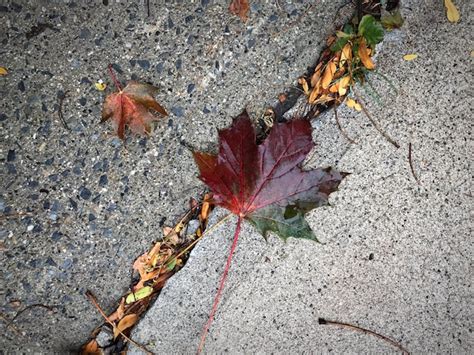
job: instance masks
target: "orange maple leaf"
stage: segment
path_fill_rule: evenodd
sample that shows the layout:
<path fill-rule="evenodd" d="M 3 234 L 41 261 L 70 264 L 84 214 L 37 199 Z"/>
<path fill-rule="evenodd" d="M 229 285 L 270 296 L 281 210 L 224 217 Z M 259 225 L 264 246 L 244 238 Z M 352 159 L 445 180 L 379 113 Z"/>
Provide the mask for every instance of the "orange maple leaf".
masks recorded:
<path fill-rule="evenodd" d="M 142 135 L 147 135 L 151 133 L 151 122 L 160 119 L 149 111 L 153 110 L 163 116 L 168 115 L 165 109 L 155 100 L 154 96 L 158 89 L 149 84 L 130 81 L 123 90 L 116 79 L 111 67 L 109 66 L 110 73 L 119 91 L 106 97 L 102 112 L 102 117 L 101 122 L 104 122 L 112 118 L 118 137 L 125 140 L 125 129 L 127 125 L 132 132 Z"/>

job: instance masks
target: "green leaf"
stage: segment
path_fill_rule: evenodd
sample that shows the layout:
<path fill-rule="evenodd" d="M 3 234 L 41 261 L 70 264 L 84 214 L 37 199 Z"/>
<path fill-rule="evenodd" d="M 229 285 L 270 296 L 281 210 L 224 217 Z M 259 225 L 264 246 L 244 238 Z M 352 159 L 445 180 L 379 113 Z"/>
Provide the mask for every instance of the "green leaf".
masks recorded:
<path fill-rule="evenodd" d="M 125 301 L 127 305 L 128 304 L 135 302 L 146 297 L 147 297 L 153 293 L 153 288 L 149 286 L 144 286 L 144 287 L 133 293 L 128 294 Z"/>
<path fill-rule="evenodd" d="M 285 240 L 289 237 L 311 239 L 309 240 L 318 241 L 317 239 L 304 217 L 304 213 L 295 206 L 290 205 L 286 207 L 271 205 L 254 212 L 246 217 L 266 239 L 268 232 L 271 231 L 278 235 Z"/>
<path fill-rule="evenodd" d="M 373 16 L 369 15 L 364 15 L 360 22 L 358 29 L 359 35 L 363 36 L 366 40 L 369 45 L 374 45 L 382 41 L 384 34 L 383 28 L 380 22 L 377 21 Z"/>
<path fill-rule="evenodd" d="M 342 49 L 346 44 L 349 41 L 350 37 L 340 37 L 342 38 L 338 38 L 338 39 L 330 48 L 331 51 L 336 52 L 342 50 Z"/>
<path fill-rule="evenodd" d="M 350 24 L 348 23 L 344 25 L 343 31 L 348 34 L 352 35 L 356 34 L 355 33 L 353 26 Z"/>
<path fill-rule="evenodd" d="M 401 15 L 399 9 L 398 9 L 394 11 L 395 12 L 384 14 L 381 18 L 381 23 L 383 27 L 389 31 L 399 28 L 403 25 L 404 21 L 404 20 Z"/>
<path fill-rule="evenodd" d="M 166 265 L 168 271 L 169 269 L 169 271 L 173 270 L 177 263 L 177 259 L 176 258 L 172 258 Z"/>

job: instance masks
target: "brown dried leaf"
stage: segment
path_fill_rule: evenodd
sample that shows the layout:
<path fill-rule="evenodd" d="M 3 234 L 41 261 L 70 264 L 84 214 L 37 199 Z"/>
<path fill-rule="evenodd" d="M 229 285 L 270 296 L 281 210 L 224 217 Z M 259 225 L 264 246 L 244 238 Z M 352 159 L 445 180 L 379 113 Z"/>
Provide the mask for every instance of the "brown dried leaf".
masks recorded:
<path fill-rule="evenodd" d="M 129 314 L 122 318 L 118 324 L 114 329 L 114 339 L 122 332 L 127 329 L 131 327 L 136 323 L 138 319 L 138 315 L 134 314 Z"/>
<path fill-rule="evenodd" d="M 125 299 L 123 296 L 122 298 L 119 305 L 119 306 L 115 312 L 114 312 L 108 317 L 110 321 L 115 322 L 113 321 L 119 320 L 124 316 L 125 306 Z"/>
<path fill-rule="evenodd" d="M 248 18 L 248 14 L 249 10 L 250 9 L 248 0 L 232 0 L 231 4 L 229 6 L 229 11 L 233 14 L 239 17 L 242 21 L 246 22 Z"/>
<path fill-rule="evenodd" d="M 370 50 L 367 46 L 366 43 L 365 38 L 362 38 L 359 45 L 358 54 L 363 64 L 367 69 L 372 70 L 376 67 L 374 63 L 370 57 Z"/>
<path fill-rule="evenodd" d="M 81 351 L 81 354 L 86 355 L 97 355 L 102 354 L 102 350 L 100 349 L 99 349 L 97 341 L 94 339 L 93 339 L 90 341 L 85 345 L 84 346 Z"/>

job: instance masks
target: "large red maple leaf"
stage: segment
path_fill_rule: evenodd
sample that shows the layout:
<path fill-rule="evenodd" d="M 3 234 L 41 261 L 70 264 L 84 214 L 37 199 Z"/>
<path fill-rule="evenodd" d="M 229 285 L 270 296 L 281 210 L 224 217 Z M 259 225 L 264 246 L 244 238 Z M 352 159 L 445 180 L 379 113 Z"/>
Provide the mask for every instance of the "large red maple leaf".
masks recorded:
<path fill-rule="evenodd" d="M 227 209 L 233 213 L 252 222 L 265 237 L 270 230 L 284 238 L 290 237 L 316 239 L 311 229 L 304 218 L 304 214 L 314 208 L 328 204 L 328 197 L 338 186 L 346 174 L 330 168 L 310 170 L 303 170 L 301 164 L 314 146 L 311 133 L 311 126 L 308 121 L 296 119 L 288 122 L 275 124 L 266 140 L 260 145 L 256 145 L 256 135 L 248 114 L 244 112 L 234 120 L 232 126 L 219 132 L 220 146 L 218 156 L 200 152 L 194 152 L 194 157 L 201 173 L 200 177 L 210 188 L 214 196 L 215 203 Z"/>
<path fill-rule="evenodd" d="M 328 204 L 328 196 L 336 190 L 342 180 L 347 174 L 336 171 L 331 168 L 308 170 L 301 169 L 303 161 L 314 146 L 310 122 L 303 120 L 295 120 L 285 123 L 276 123 L 268 136 L 262 144 L 257 145 L 255 132 L 248 114 L 244 111 L 241 115 L 234 119 L 232 127 L 219 131 L 219 153 L 215 155 L 201 152 L 194 152 L 194 158 L 200 170 L 200 177 L 211 189 L 215 203 L 227 209 L 238 216 L 238 220 L 233 241 L 215 299 L 206 324 L 202 333 L 198 353 L 202 350 L 209 328 L 212 323 L 224 286 L 241 229 L 242 219 L 248 219 L 265 238 L 270 230 L 285 239 L 289 237 L 317 239 L 304 217 L 305 213 L 314 208 Z"/>

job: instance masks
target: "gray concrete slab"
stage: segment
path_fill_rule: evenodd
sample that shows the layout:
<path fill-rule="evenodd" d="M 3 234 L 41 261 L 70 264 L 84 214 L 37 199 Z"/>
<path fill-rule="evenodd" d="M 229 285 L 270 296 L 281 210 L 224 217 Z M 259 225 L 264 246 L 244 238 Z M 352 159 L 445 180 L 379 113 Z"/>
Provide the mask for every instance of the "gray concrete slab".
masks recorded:
<path fill-rule="evenodd" d="M 8 68 L 8 75 L 0 77 L 0 107 L 2 176 L 0 206 L 3 214 L 27 213 L 13 218 L 1 218 L 1 286 L 0 301 L 2 317 L 12 318 L 23 307 L 38 303 L 58 306 L 53 314 L 34 307 L 13 322 L 20 336 L 2 322 L 0 348 L 5 352 L 64 352 L 77 349 L 101 318 L 84 296 L 86 288 L 93 291 L 106 311 L 110 311 L 121 294 L 127 291 L 133 259 L 144 252 L 160 234 L 162 223 L 172 224 L 185 209 L 188 198 L 202 190 L 191 155 L 185 145 L 203 149 L 216 143 L 216 128 L 227 126 L 233 117 L 246 106 L 253 115 L 259 114 L 316 59 L 327 37 L 345 14 L 336 16 L 336 11 L 345 1 L 320 1 L 305 15 L 309 1 L 252 2 L 250 21 L 243 25 L 238 18 L 228 15 L 228 0 L 177 1 L 150 1 L 151 15 L 147 16 L 145 2 L 107 1 L 19 1 L 0 1 L 0 65 Z M 122 72 L 117 75 L 122 82 L 131 78 L 152 83 L 161 88 L 157 98 L 170 112 L 170 117 L 158 123 L 154 134 L 148 139 L 130 137 L 125 146 L 112 135 L 110 125 L 99 125 L 101 106 L 105 96 L 113 90 L 106 68 L 108 63 L 115 63 Z M 58 116 L 58 98 L 66 92 L 62 110 L 69 129 L 64 128 Z M 100 78 L 110 84 L 107 92 L 98 92 L 93 85 Z"/>
<path fill-rule="evenodd" d="M 384 80 L 372 76 L 374 86 L 381 97 L 380 104 L 366 96 L 370 112 L 402 147 L 396 149 L 376 132 L 364 116 L 342 108 L 339 113 L 345 129 L 359 144 L 349 145 L 339 133 L 332 115 L 328 114 L 315 123 L 314 139 L 319 145 L 308 166 L 332 165 L 352 173 L 330 199 L 332 207 L 319 208 L 308 215 L 308 221 L 324 245 L 292 239 L 285 243 L 272 236 L 266 243 L 249 224 L 245 224 L 223 296 L 205 348 L 205 353 L 390 353 L 396 350 L 375 338 L 354 332 L 318 325 L 318 317 L 348 322 L 372 329 L 399 341 L 414 354 L 470 354 L 473 348 L 472 239 L 472 75 L 472 2 L 456 1 L 462 16 L 461 23 L 451 24 L 446 20 L 442 2 L 402 1 L 402 13 L 406 21 L 403 30 L 388 35 L 379 50 L 377 62 L 379 72 L 387 76 L 398 90 L 398 94 L 392 93 Z M 160 354 L 173 353 L 188 354 L 196 351 L 201 330 L 206 321 L 230 245 L 235 221 L 223 225 L 209 235 L 197 246 L 187 264 L 167 285 L 160 298 L 133 334 L 133 338 Z M 409 143 L 413 144 L 413 164 L 420 181 L 419 186 L 411 174 L 407 156 Z M 420 56 L 409 63 L 401 58 L 409 52 Z"/>

